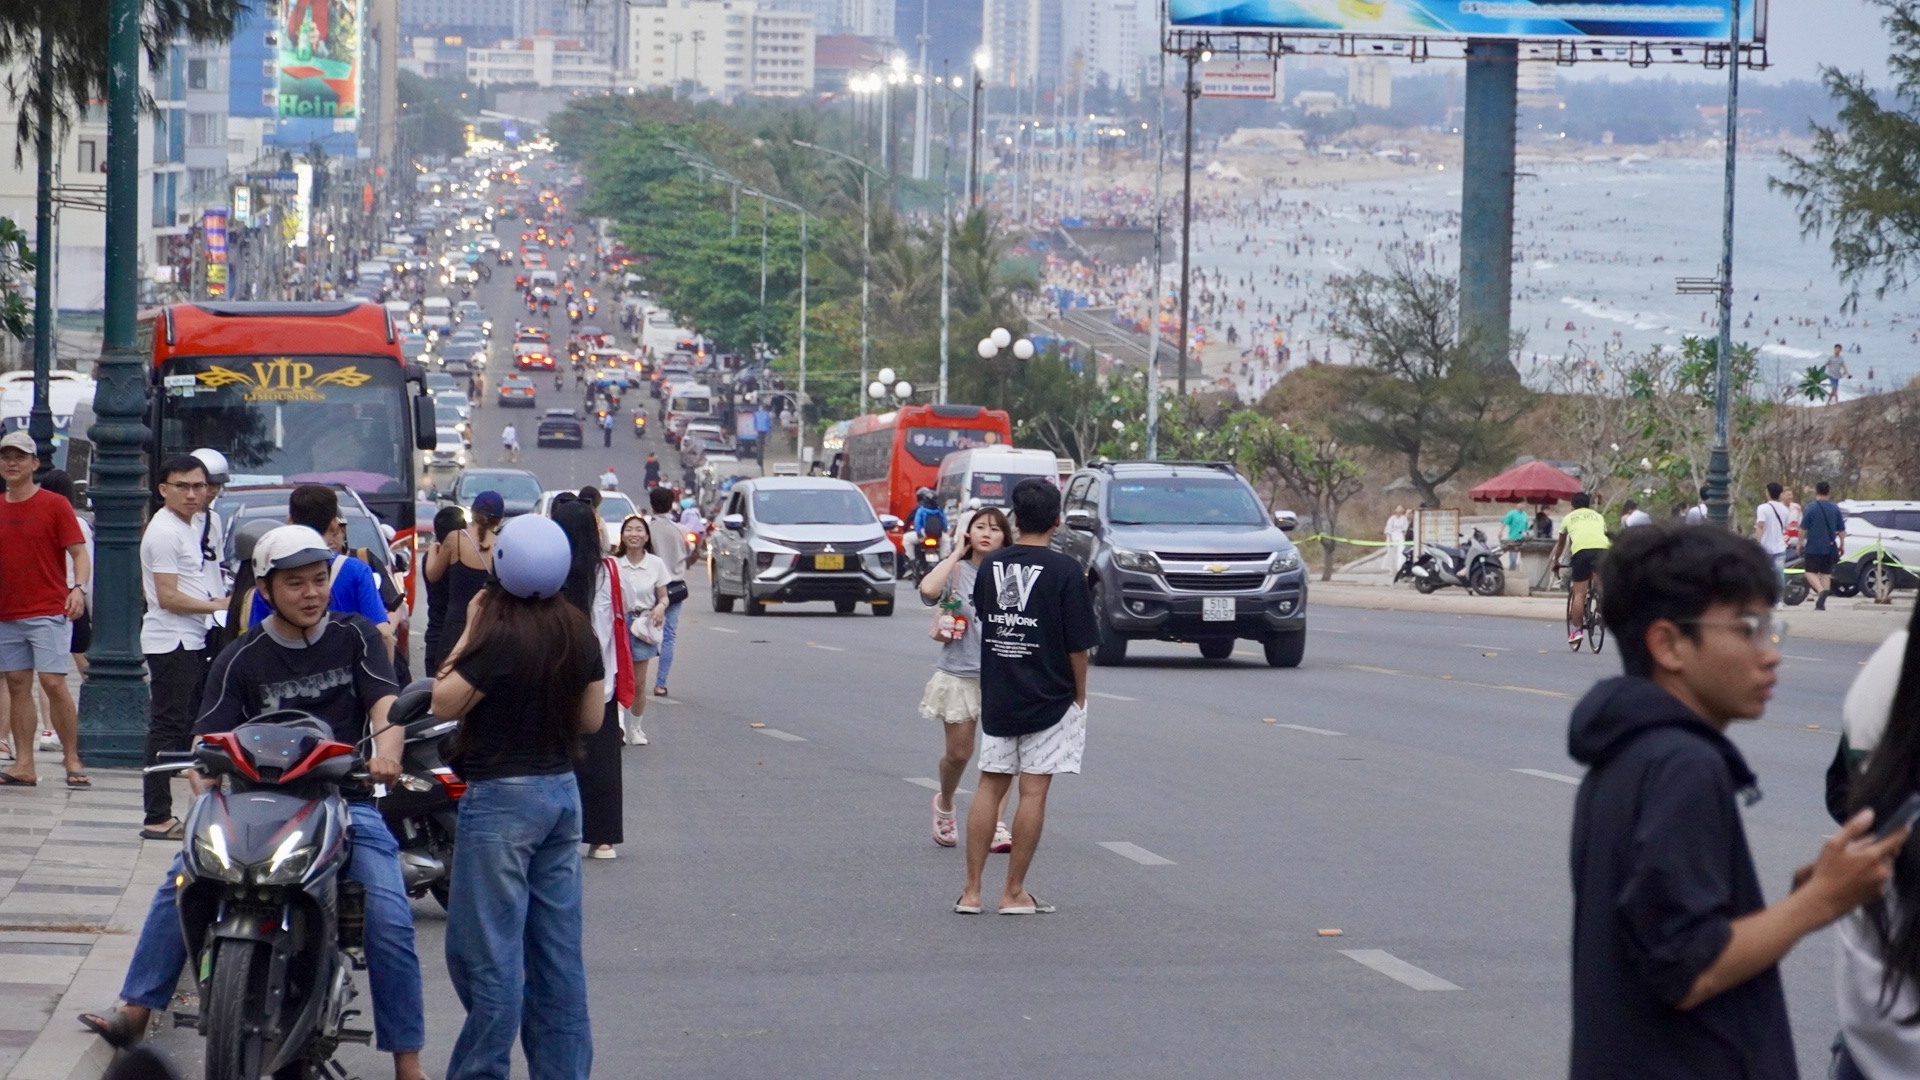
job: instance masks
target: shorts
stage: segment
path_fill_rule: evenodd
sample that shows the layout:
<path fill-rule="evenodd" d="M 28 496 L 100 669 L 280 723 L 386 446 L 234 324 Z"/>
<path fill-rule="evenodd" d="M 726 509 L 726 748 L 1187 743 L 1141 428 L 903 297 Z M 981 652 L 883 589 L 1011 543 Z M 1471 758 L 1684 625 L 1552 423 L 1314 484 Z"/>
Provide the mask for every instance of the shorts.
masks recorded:
<path fill-rule="evenodd" d="M 1037 732 L 1014 737 L 982 736 L 977 767 L 982 773 L 1022 774 L 1080 774 L 1086 738 L 1086 708 L 1070 704 L 1065 714 L 1057 724 Z"/>
<path fill-rule="evenodd" d="M 1829 575 L 1833 573 L 1837 557 L 1835 553 L 1806 553 L 1803 557 L 1803 570 L 1807 573 Z"/>
<path fill-rule="evenodd" d="M 1577 583 L 1587 581 L 1593 576 L 1599 562 L 1605 555 L 1607 549 L 1598 549 L 1590 548 L 1571 554 L 1569 564 L 1570 580 Z"/>
<path fill-rule="evenodd" d="M 71 667 L 71 633 L 68 619 L 63 615 L 50 615 L 0 622 L 0 672 L 33 670 L 40 673 L 67 674 Z"/>
<path fill-rule="evenodd" d="M 630 646 L 630 656 L 635 665 L 643 664 L 652 660 L 659 655 L 659 644 L 652 642 L 644 641 L 630 632 L 626 635 Z M 631 617 L 638 618 L 650 618 L 649 613 L 641 612 Z"/>
<path fill-rule="evenodd" d="M 980 679 L 959 676 L 937 669 L 926 686 L 920 706 L 920 715 L 926 720 L 938 720 L 948 724 L 977 722 L 981 715 Z"/>

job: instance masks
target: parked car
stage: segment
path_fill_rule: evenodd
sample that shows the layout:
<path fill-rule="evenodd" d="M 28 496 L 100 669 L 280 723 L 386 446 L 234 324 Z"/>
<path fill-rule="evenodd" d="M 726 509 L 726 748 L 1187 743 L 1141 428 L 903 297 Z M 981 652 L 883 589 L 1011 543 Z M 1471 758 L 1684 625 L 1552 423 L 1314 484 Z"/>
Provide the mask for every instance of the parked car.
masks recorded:
<path fill-rule="evenodd" d="M 437 445 L 433 450 L 427 451 L 427 464 L 429 468 L 465 468 L 470 462 L 470 446 L 457 429 L 443 427 L 437 429 Z"/>
<path fill-rule="evenodd" d="M 1881 587 L 1880 574 L 1886 574 L 1889 589 L 1920 588 L 1920 501 L 1850 500 L 1838 503 L 1845 519 L 1845 551 L 1834 570 L 1834 593 L 1844 597 L 1858 594 L 1877 595 Z"/>
<path fill-rule="evenodd" d="M 537 387 L 531 379 L 521 376 L 509 376 L 500 383 L 498 394 L 498 404 L 503 407 L 516 407 L 535 408 L 537 401 Z"/>
<path fill-rule="evenodd" d="M 536 435 L 536 446 L 563 445 L 578 448 L 584 446 L 584 427 L 577 410 L 569 408 L 548 409 L 539 422 Z"/>
<path fill-rule="evenodd" d="M 719 522 L 709 537 L 709 576 L 713 610 L 729 612 L 738 600 L 749 616 L 763 615 L 768 603 L 831 601 L 839 614 L 852 613 L 858 603 L 869 603 L 875 616 L 891 616 L 895 608 L 896 554 L 893 545 L 864 495 L 850 482 L 820 477 L 746 479 L 733 487 Z"/>
<path fill-rule="evenodd" d="M 623 492 L 601 489 L 601 500 L 599 510 L 602 525 L 603 537 L 609 551 L 618 543 L 621 524 L 629 516 L 639 513 L 630 496 Z M 549 515 L 554 497 L 564 492 L 556 490 L 544 491 L 533 512 L 543 515 Z"/>
<path fill-rule="evenodd" d="M 1129 641 L 1139 639 L 1194 642 L 1208 660 L 1227 660 L 1239 638 L 1261 641 L 1269 666 L 1296 667 L 1302 660 L 1306 639 L 1307 575 L 1298 551 L 1286 533 L 1295 525 L 1292 515 L 1269 512 L 1251 485 L 1232 465 L 1217 462 L 1121 461 L 1096 464 L 1075 473 L 1064 494 L 1063 524 L 1052 543 L 1086 567 L 1100 636 L 1091 658 L 1096 665 L 1124 664 Z"/>
<path fill-rule="evenodd" d="M 491 490 L 501 495 L 506 516 L 511 517 L 530 512 L 534 509 L 542 490 L 538 476 L 529 470 L 505 468 L 487 468 L 483 469 L 469 469 L 461 475 L 450 493 L 450 500 L 459 506 L 470 507 L 475 497 L 482 492 Z"/>

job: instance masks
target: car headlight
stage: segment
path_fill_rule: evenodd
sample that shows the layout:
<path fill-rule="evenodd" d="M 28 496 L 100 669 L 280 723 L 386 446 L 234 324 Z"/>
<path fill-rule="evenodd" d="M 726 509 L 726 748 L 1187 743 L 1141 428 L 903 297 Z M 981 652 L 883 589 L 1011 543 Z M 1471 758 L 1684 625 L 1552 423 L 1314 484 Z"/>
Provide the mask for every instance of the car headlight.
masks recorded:
<path fill-rule="evenodd" d="M 217 880 L 236 883 L 244 880 L 244 868 L 233 861 L 229 854 L 224 829 L 219 823 L 213 823 L 196 833 L 193 840 L 193 847 L 200 875 Z"/>
<path fill-rule="evenodd" d="M 1160 574 L 1163 570 L 1156 556 L 1152 552 L 1136 551 L 1115 548 L 1112 553 L 1115 564 L 1122 569 L 1151 574 Z"/>
<path fill-rule="evenodd" d="M 256 884 L 267 885 L 291 884 L 300 882 L 318 854 L 318 844 L 300 845 L 304 837 L 302 830 L 296 830 L 285 838 L 268 861 L 253 868 Z"/>
<path fill-rule="evenodd" d="M 1288 550 L 1274 554 L 1269 570 L 1269 574 L 1280 574 L 1299 569 L 1302 563 L 1296 550 Z"/>

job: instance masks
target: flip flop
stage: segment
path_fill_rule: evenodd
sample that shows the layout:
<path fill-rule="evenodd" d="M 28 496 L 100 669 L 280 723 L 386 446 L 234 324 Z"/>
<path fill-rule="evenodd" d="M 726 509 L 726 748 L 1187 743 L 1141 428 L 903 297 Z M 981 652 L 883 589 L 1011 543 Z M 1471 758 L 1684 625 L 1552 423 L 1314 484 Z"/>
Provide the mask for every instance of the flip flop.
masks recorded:
<path fill-rule="evenodd" d="M 7 786 L 37 786 L 39 780 L 22 778 L 9 773 L 0 772 L 0 787 Z"/>
<path fill-rule="evenodd" d="M 184 837 L 184 823 L 176 818 L 171 826 L 164 829 L 148 826 L 141 829 L 139 835 L 141 839 L 158 841 L 179 840 Z"/>
<path fill-rule="evenodd" d="M 70 788 L 91 788 L 91 783 L 90 779 L 85 773 L 69 772 L 66 776 L 66 785 Z"/>
<path fill-rule="evenodd" d="M 1057 911 L 1055 907 L 1042 901 L 1035 895 L 1028 893 L 1033 902 L 1031 905 L 998 908 L 998 915 L 1030 915 L 1050 913 Z"/>
<path fill-rule="evenodd" d="M 82 1026 L 95 1033 L 117 1050 L 125 1050 L 140 1042 L 146 1034 L 146 1024 L 135 1025 L 122 1009 L 114 1009 L 105 1015 L 89 1013 L 81 1014 L 79 1020 Z"/>
<path fill-rule="evenodd" d="M 978 905 L 965 905 L 956 900 L 952 909 L 954 913 L 969 915 L 976 915 L 982 913 L 982 907 Z"/>
<path fill-rule="evenodd" d="M 667 696 L 668 692 L 667 688 L 664 686 L 656 686 L 653 691 L 654 696 L 663 698 Z"/>

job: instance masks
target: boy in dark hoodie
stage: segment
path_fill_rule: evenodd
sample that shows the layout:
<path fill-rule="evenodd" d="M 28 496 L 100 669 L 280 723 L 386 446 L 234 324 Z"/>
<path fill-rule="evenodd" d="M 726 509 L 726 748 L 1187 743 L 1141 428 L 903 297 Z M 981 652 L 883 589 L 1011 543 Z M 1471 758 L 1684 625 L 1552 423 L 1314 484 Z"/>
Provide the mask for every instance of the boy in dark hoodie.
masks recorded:
<path fill-rule="evenodd" d="M 1771 907 L 1765 905 L 1736 802 L 1757 800 L 1756 778 L 1724 731 L 1733 720 L 1759 718 L 1774 686 L 1781 628 L 1772 614 L 1778 587 L 1769 559 L 1753 541 L 1710 526 L 1652 526 L 1625 531 L 1605 564 L 1602 615 L 1617 642 L 1627 675 L 1598 683 L 1575 708 L 1569 730 L 1569 753 L 1589 769 L 1576 798 L 1571 861 L 1574 896 L 1572 1077 L 1576 1080 L 1710 1080 L 1718 1077 L 1773 1080 L 1798 1076 L 1777 963 L 1799 939 L 1881 894 L 1907 830 L 1872 841 L 1870 810 L 1853 818 L 1823 846 L 1815 863 L 1796 872 L 1790 895 Z"/>

